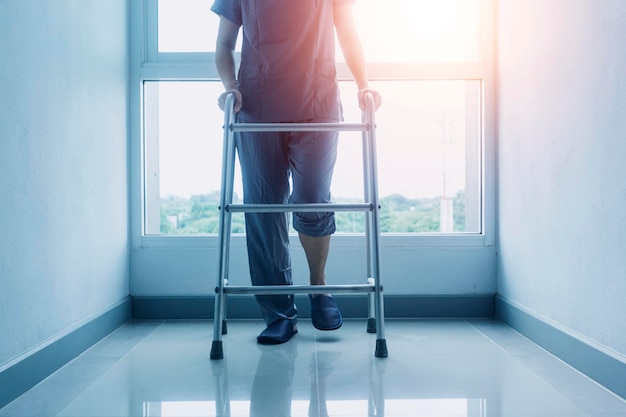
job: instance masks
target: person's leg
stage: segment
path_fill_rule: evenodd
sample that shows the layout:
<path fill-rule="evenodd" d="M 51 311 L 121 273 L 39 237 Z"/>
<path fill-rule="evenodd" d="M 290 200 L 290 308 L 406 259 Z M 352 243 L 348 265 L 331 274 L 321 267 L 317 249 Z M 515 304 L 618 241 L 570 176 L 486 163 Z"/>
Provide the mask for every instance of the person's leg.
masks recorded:
<path fill-rule="evenodd" d="M 302 132 L 298 134 L 291 134 L 289 145 L 289 155 L 293 185 L 293 190 L 289 200 L 292 203 L 331 203 L 330 187 L 337 153 L 337 132 Z M 293 225 L 299 235 L 308 263 L 310 274 L 309 278 L 311 285 L 326 285 L 325 269 L 329 251 L 331 236 L 335 230 L 334 212 L 300 213 L 293 214 Z M 312 307 L 312 320 L 315 327 L 322 330 L 333 330 L 339 328 L 342 323 L 341 314 L 334 301 L 328 294 L 310 296 Z"/>
<path fill-rule="evenodd" d="M 325 267 L 328 256 L 331 236 L 329 235 L 318 237 L 314 237 L 299 233 L 299 237 L 305 252 L 310 272 L 310 284 L 323 286 L 326 285 Z M 341 327 L 343 319 L 340 311 L 336 303 L 330 294 L 310 294 L 312 324 L 319 330 L 334 330 Z"/>
<path fill-rule="evenodd" d="M 308 236 L 302 233 L 299 233 L 299 239 L 305 252 L 310 272 L 310 285 L 326 285 L 325 268 L 329 251 L 331 237 L 330 235 L 318 237 Z"/>
<path fill-rule="evenodd" d="M 297 132 L 290 134 L 288 153 L 293 189 L 288 201 L 295 204 L 308 203 L 331 203 L 331 197 L 330 188 L 337 155 L 337 132 Z M 327 238 L 335 232 L 335 217 L 333 212 L 297 212 L 293 214 L 293 228 L 302 235 L 314 238 Z M 329 249 L 319 240 L 317 244 L 312 244 L 312 249 Z"/>
<path fill-rule="evenodd" d="M 292 203 L 331 203 L 330 187 L 337 153 L 337 132 L 301 132 L 291 134 L 289 142 L 289 156 L 293 186 L 292 194 L 288 200 Z M 334 212 L 309 213 L 303 212 L 293 214 L 293 223 L 306 255 L 310 272 L 310 285 L 326 285 L 325 268 L 329 250 L 331 235 L 335 230 Z"/>
<path fill-rule="evenodd" d="M 289 195 L 288 164 L 285 141 L 278 135 L 270 133 L 242 133 L 237 136 L 237 149 L 241 165 L 244 194 L 244 203 L 259 203 L 286 204 Z M 287 213 L 246 213 L 246 234 L 251 281 L 253 285 L 292 285 Z M 293 295 L 256 295 L 257 299 L 267 326 L 285 319 L 291 320 L 295 326 L 297 314 Z"/>

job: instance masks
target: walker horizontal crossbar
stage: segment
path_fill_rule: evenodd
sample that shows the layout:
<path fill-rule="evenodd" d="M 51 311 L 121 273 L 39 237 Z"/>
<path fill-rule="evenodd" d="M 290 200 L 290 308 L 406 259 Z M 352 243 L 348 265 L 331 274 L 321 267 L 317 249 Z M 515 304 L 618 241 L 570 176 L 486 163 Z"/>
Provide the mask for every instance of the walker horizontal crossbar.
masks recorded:
<path fill-rule="evenodd" d="M 319 212 L 342 211 L 354 212 L 355 211 L 362 211 L 364 212 L 373 210 L 373 205 L 366 203 L 353 204 L 317 203 L 313 203 L 309 204 L 288 204 L 284 205 L 280 204 L 231 204 L 226 206 L 226 211 L 233 212 L 252 212 L 256 213 L 265 212 Z"/>
<path fill-rule="evenodd" d="M 317 132 L 322 131 L 359 131 L 363 132 L 370 129 L 370 125 L 367 123 L 237 123 L 229 125 L 229 130 L 236 132 L 285 132 L 308 131 L 313 131 Z"/>
<path fill-rule="evenodd" d="M 364 284 L 360 285 L 357 284 L 353 285 L 326 285 L 322 286 L 318 285 L 287 285 L 265 286 L 224 286 L 224 293 L 229 294 L 260 294 L 264 295 L 285 294 L 299 294 L 303 293 L 314 294 L 343 293 L 363 293 L 374 292 L 376 288 L 374 284 Z"/>

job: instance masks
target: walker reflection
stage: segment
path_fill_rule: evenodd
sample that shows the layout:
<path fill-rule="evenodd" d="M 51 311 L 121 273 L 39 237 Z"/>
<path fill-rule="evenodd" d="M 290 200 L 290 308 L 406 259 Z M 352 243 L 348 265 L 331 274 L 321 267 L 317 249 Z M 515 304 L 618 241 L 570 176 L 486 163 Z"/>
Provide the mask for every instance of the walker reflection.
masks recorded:
<path fill-rule="evenodd" d="M 354 404 L 364 405 L 367 401 L 367 417 L 384 416 L 384 403 L 383 378 L 385 363 L 374 359 L 369 359 L 369 391 L 367 400 L 327 401 L 327 392 L 333 392 L 333 381 L 332 376 L 343 354 L 337 351 L 320 351 L 311 353 L 308 366 L 309 400 L 294 399 L 294 375 L 296 374 L 297 342 L 295 340 L 283 345 L 270 347 L 259 346 L 261 353 L 258 362 L 250 394 L 249 417 L 264 417 L 268 416 L 285 417 L 306 415 L 310 417 L 330 417 L 333 410 L 340 415 L 345 415 L 345 411 L 354 412 Z M 216 386 L 215 415 L 219 417 L 230 417 L 244 412 L 241 401 L 235 401 L 239 407 L 232 407 L 229 392 L 227 362 L 212 362 Z M 332 406 L 329 414 L 329 402 Z"/>
<path fill-rule="evenodd" d="M 165 401 L 144 403 L 145 417 L 211 416 L 228 417 L 252 416 L 335 417 L 344 416 L 367 417 L 398 416 L 430 417 L 437 415 L 460 417 L 486 417 L 487 413 L 487 397 L 498 398 L 501 381 L 495 376 L 493 385 L 481 386 L 479 374 L 489 371 L 489 358 L 477 357 L 469 372 L 454 372 L 458 364 L 448 357 L 413 366 L 403 361 L 391 362 L 361 355 L 346 349 L 334 350 L 335 339 L 324 338 L 308 339 L 302 334 L 285 344 L 277 346 L 259 346 L 247 351 L 246 357 L 253 360 L 239 361 L 227 358 L 221 361 L 211 361 L 204 394 L 194 400 Z M 490 401 L 491 415 L 500 415 L 497 401 Z M 410 373 L 411 380 L 403 377 L 388 379 L 387 374 L 402 376 L 403 369 Z M 455 362 L 450 366 L 442 368 L 439 360 Z M 477 383 L 468 389 L 474 376 L 478 378 Z M 314 342 L 318 348 L 312 348 L 309 342 Z M 256 359 L 256 369 L 252 368 Z"/>

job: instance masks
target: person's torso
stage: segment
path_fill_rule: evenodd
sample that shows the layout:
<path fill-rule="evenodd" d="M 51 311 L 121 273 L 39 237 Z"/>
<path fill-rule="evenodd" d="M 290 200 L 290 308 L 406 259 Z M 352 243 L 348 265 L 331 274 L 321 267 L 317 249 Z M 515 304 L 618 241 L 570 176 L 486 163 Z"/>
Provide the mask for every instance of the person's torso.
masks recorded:
<path fill-rule="evenodd" d="M 315 119 L 341 120 L 341 110 L 336 79 L 333 0 L 241 0 L 243 36 L 242 59 L 238 79 L 239 87 L 244 97 L 242 111 L 246 118 L 270 122 Z"/>

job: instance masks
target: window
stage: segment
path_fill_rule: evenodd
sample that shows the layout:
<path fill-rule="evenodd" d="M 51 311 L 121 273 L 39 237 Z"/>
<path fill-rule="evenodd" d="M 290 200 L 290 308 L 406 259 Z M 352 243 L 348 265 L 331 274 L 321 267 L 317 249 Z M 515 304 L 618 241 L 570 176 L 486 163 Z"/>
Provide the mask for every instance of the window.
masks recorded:
<path fill-rule="evenodd" d="M 485 94 L 489 92 L 490 51 L 485 48 L 485 0 L 363 0 L 355 2 L 355 16 L 368 61 L 371 85 L 382 93 L 384 103 L 377 115 L 379 189 L 381 201 L 381 232 L 397 234 L 484 234 Z M 145 59 L 138 66 L 138 76 L 143 92 L 141 101 L 143 154 L 142 214 L 143 233 L 147 235 L 216 234 L 220 181 L 223 113 L 216 106 L 216 98 L 223 90 L 212 63 L 218 18 L 210 10 L 211 0 L 145 0 L 143 13 L 146 17 Z M 361 141 L 343 137 L 358 134 L 342 132 L 332 191 L 335 202 L 358 201 L 362 198 Z M 338 71 L 346 121 L 360 121 L 360 112 L 356 105 L 356 89 L 338 52 Z M 338 233 L 359 233 L 363 231 L 363 213 L 337 213 Z M 243 218 L 234 217 L 233 232 L 243 232 Z M 236 195 L 241 198 L 240 180 L 236 180 Z"/>

